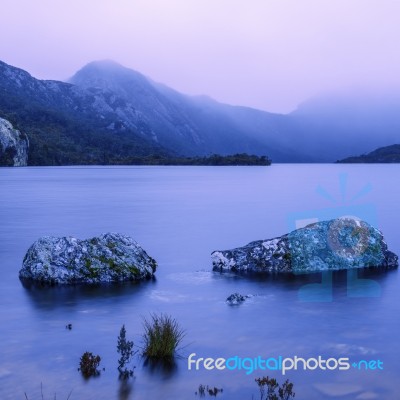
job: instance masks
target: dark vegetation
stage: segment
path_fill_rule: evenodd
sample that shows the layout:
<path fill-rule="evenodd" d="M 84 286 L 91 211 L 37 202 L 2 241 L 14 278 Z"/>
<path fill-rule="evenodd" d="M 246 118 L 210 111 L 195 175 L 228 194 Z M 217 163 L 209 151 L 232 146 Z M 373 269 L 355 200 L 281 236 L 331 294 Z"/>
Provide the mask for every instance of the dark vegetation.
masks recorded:
<path fill-rule="evenodd" d="M 358 156 L 349 157 L 342 160 L 337 161 L 337 163 L 400 163 L 400 144 L 393 145 L 379 148 L 369 153 Z"/>
<path fill-rule="evenodd" d="M 141 137 L 131 130 L 115 131 L 110 131 L 92 121 L 69 116 L 54 110 L 43 108 L 43 106 L 32 104 L 28 106 L 16 98 L 14 103 L 9 97 L 5 105 L 0 95 L 0 116 L 10 121 L 15 127 L 28 136 L 30 144 L 28 158 L 28 165 L 33 166 L 88 165 L 194 165 L 219 166 L 242 165 L 270 165 L 272 161 L 266 156 L 249 155 L 245 153 L 224 156 L 216 154 L 206 157 L 182 157 L 166 150 L 154 143 Z M 0 165 L 13 165 L 13 159 L 14 155 L 11 149 L 1 155 Z"/>
<path fill-rule="evenodd" d="M 280 386 L 275 378 L 271 378 L 267 377 L 256 378 L 255 381 L 259 389 L 260 400 L 291 400 L 295 398 L 295 393 L 293 390 L 293 384 L 288 379 Z M 223 393 L 223 389 L 212 386 L 200 384 L 197 391 L 196 390 L 195 395 L 202 398 L 207 397 L 217 397 L 218 395 Z M 251 397 L 254 399 L 254 396 Z"/>
<path fill-rule="evenodd" d="M 129 164 L 136 165 L 170 165 L 215 166 L 266 166 L 271 164 L 271 161 L 268 157 L 264 156 L 249 155 L 245 153 L 229 155 L 224 156 L 215 154 L 207 157 L 178 157 L 174 156 L 164 157 L 156 155 L 141 158 L 137 157 L 131 158 Z"/>
<path fill-rule="evenodd" d="M 293 383 L 290 383 L 288 379 L 280 386 L 275 378 L 270 378 L 268 377 L 256 378 L 255 381 L 259 388 L 260 396 L 260 400 L 290 400 L 294 398 L 295 394 L 293 391 Z"/>
<path fill-rule="evenodd" d="M 13 126 L 28 136 L 30 144 L 28 158 L 28 164 L 32 166 L 49 165 L 53 166 L 62 165 L 93 165 L 134 164 L 135 157 L 139 160 L 154 156 L 167 157 L 169 153 L 156 145 L 140 137 L 131 131 L 111 132 L 104 127 L 99 127 L 92 121 L 69 116 L 57 111 L 44 108 L 40 105 L 20 103 L 16 98 L 14 105 L 10 108 L 10 97 L 5 105 L 0 95 L 0 116 L 10 121 Z"/>
<path fill-rule="evenodd" d="M 127 379 L 132 376 L 134 372 L 132 368 L 128 368 L 127 366 L 131 361 L 135 353 L 133 350 L 134 342 L 126 339 L 126 332 L 125 325 L 123 325 L 120 331 L 117 341 L 117 351 L 120 355 L 120 358 L 118 360 L 118 367 L 119 375 L 120 379 Z"/>
<path fill-rule="evenodd" d="M 94 355 L 90 352 L 85 352 L 81 357 L 79 370 L 85 379 L 87 379 L 94 376 L 98 376 L 100 373 L 99 369 L 98 369 L 101 361 L 101 357 L 98 355 Z"/>
<path fill-rule="evenodd" d="M 198 395 L 203 398 L 204 397 L 207 395 L 211 397 L 217 397 L 218 394 L 223 393 L 223 389 L 206 385 L 200 384 L 197 392 L 195 392 L 195 395 Z"/>

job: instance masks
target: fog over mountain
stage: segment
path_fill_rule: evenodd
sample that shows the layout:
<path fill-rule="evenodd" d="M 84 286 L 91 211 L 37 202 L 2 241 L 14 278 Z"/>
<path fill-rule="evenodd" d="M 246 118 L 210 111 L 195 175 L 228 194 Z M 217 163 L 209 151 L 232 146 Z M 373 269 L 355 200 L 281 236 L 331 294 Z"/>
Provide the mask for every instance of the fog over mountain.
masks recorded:
<path fill-rule="evenodd" d="M 352 155 L 365 153 L 400 141 L 400 91 L 369 92 L 361 91 L 322 95 L 306 101 L 290 114 L 276 114 L 250 108 L 223 104 L 205 96 L 188 96 L 157 82 L 136 71 L 124 67 L 112 61 L 96 61 L 84 66 L 67 82 L 37 80 L 24 71 L 0 62 L 0 117 L 10 119 L 16 127 L 29 135 L 31 145 L 30 164 L 118 163 L 129 162 L 133 157 L 158 154 L 191 156 L 196 155 L 247 153 L 269 156 L 275 162 L 332 162 Z"/>
<path fill-rule="evenodd" d="M 398 143 L 400 139 L 400 90 L 386 89 L 376 90 L 366 90 L 361 88 L 318 96 L 299 105 L 298 109 L 288 116 L 292 121 L 298 134 L 298 144 L 308 151 L 310 155 L 316 152 L 323 152 L 325 159 L 330 161 L 346 157 L 350 155 L 365 153 L 380 147 Z"/>
<path fill-rule="evenodd" d="M 249 108 L 226 105 L 204 96 L 188 96 L 180 93 L 164 85 L 155 82 L 141 74 L 111 61 L 99 61 L 88 64 L 74 75 L 69 82 L 83 88 L 91 90 L 95 89 L 99 93 L 112 92 L 120 99 L 132 106 L 135 111 L 135 118 L 130 118 L 124 114 L 123 108 L 119 107 L 117 111 L 124 123 L 135 128 L 142 134 L 165 147 L 185 155 L 201 155 L 214 153 L 229 154 L 240 152 L 245 152 L 257 154 L 266 154 L 276 160 L 294 160 L 301 161 L 301 152 L 291 150 L 290 146 L 284 146 L 282 141 L 277 134 L 280 116 Z"/>

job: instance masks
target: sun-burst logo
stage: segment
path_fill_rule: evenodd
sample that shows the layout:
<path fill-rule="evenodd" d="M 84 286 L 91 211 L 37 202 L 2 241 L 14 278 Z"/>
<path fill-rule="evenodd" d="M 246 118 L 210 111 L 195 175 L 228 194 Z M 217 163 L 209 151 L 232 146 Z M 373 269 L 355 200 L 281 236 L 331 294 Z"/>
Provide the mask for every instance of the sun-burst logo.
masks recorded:
<path fill-rule="evenodd" d="M 334 262 L 343 263 L 351 262 L 355 265 L 361 262 L 364 254 L 369 249 L 371 233 L 364 221 L 373 226 L 377 226 L 376 209 L 373 204 L 363 202 L 364 198 L 372 191 L 372 185 L 368 183 L 351 195 L 349 188 L 349 178 L 347 174 L 340 174 L 338 178 L 339 184 L 339 195 L 334 196 L 320 184 L 316 189 L 316 194 L 328 202 L 330 206 L 322 208 L 292 213 L 288 216 L 289 231 L 305 227 L 318 222 L 334 220 L 323 234 L 327 236 L 323 238 L 333 256 Z M 303 285 L 299 291 L 299 297 L 302 301 L 325 302 L 333 301 L 333 271 L 328 269 L 321 273 L 321 283 Z M 376 281 L 368 279 L 359 279 L 358 274 L 358 268 L 347 269 L 347 297 L 380 297 L 380 285 Z M 300 254 L 301 250 L 296 249 L 296 245 L 293 242 L 292 266 L 294 273 L 302 273 L 311 271 L 304 266 L 305 254 Z M 307 267 L 313 269 L 313 263 L 318 266 L 323 261 L 314 253 L 311 259 L 306 259 Z M 295 233 L 292 237 L 295 241 L 297 237 Z M 312 237 L 312 225 L 309 230 Z"/>

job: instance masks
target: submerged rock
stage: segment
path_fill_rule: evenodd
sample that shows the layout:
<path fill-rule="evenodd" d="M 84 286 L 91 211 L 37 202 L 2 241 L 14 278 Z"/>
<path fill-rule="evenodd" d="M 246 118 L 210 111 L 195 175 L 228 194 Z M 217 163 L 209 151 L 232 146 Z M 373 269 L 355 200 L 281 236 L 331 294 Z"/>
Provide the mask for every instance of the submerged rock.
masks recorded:
<path fill-rule="evenodd" d="M 213 251 L 212 256 L 213 269 L 217 271 L 258 272 L 282 272 L 305 273 L 323 271 L 371 267 L 390 268 L 398 268 L 398 256 L 388 250 L 381 232 L 364 221 L 352 218 L 345 217 L 328 221 L 317 222 L 277 238 L 252 242 L 243 247 L 222 251 Z"/>
<path fill-rule="evenodd" d="M 247 300 L 247 299 L 253 297 L 250 295 L 241 295 L 241 294 L 236 292 L 236 293 L 231 294 L 226 300 L 226 303 L 230 305 L 238 305 L 242 303 Z"/>
<path fill-rule="evenodd" d="M 42 237 L 31 246 L 24 257 L 23 266 L 19 273 L 20 279 L 26 279 L 48 284 L 61 284 L 118 282 L 139 280 L 153 277 L 157 265 L 156 261 L 152 258 L 130 237 L 115 233 L 107 233 L 100 236 L 85 240 L 80 240 L 73 237 Z"/>
<path fill-rule="evenodd" d="M 8 121 L 0 117 L 0 166 L 27 166 L 29 142 L 27 136 L 19 131 L 13 128 L 12 124 Z"/>

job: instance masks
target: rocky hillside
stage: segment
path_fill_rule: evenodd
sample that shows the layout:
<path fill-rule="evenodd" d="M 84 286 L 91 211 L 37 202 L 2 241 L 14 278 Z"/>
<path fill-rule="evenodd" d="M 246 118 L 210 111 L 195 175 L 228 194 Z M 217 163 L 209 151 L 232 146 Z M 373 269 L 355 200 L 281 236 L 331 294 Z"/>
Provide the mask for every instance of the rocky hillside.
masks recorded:
<path fill-rule="evenodd" d="M 397 144 L 389 146 L 383 147 L 366 154 L 358 156 L 349 157 L 342 160 L 336 161 L 339 163 L 400 163 L 400 144 Z"/>
<path fill-rule="evenodd" d="M 278 133 L 280 116 L 266 112 L 243 107 L 237 107 L 219 103 L 205 96 L 190 96 L 182 94 L 164 85 L 155 82 L 136 71 L 124 67 L 112 61 L 97 61 L 87 65 L 75 74 L 69 81 L 82 89 L 90 90 L 100 96 L 107 96 L 107 93 L 113 93 L 114 99 L 118 99 L 117 113 L 124 125 L 132 128 L 166 148 L 185 155 L 195 155 L 247 153 L 262 155 L 267 155 L 274 160 L 284 161 L 295 160 L 302 161 L 301 150 L 291 148 L 290 141 L 284 144 Z"/>
<path fill-rule="evenodd" d="M 0 166 L 26 166 L 28 163 L 28 154 L 29 142 L 27 136 L 19 131 L 13 128 L 12 124 L 8 121 L 4 119 L 0 118 Z"/>
<path fill-rule="evenodd" d="M 133 128 L 124 125 L 118 113 L 119 100 L 111 93 L 105 93 L 98 95 L 95 90 L 87 90 L 68 83 L 37 80 L 25 71 L 0 62 L 0 117 L 7 119 L 16 127 L 29 137 L 29 165 L 109 164 L 130 163 L 132 158 L 144 157 L 156 154 L 164 156 L 170 153 L 168 151 Z M 131 114 L 135 112 L 127 107 L 126 112 Z"/>

